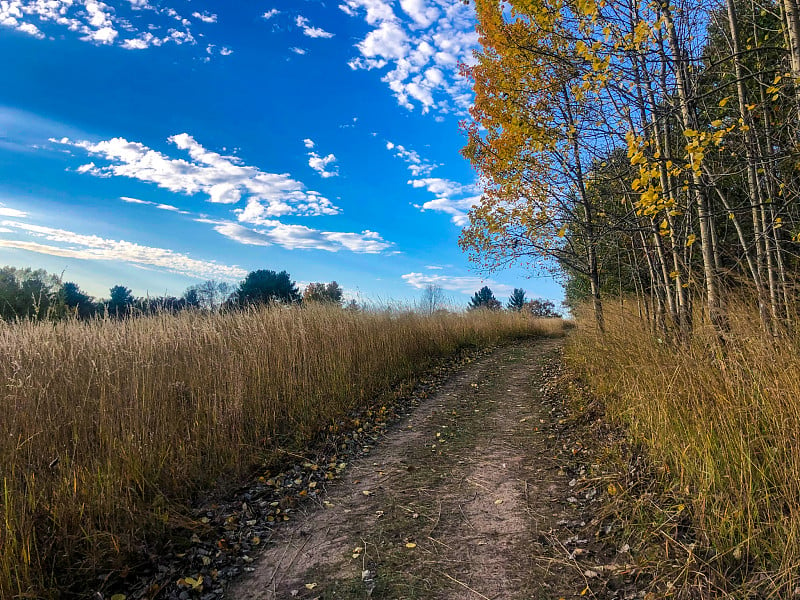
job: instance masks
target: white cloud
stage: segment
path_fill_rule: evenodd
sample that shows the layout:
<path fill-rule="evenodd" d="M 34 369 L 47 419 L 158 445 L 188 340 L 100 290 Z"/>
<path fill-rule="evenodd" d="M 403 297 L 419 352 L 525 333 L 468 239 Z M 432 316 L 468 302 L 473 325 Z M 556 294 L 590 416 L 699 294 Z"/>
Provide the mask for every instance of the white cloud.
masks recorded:
<path fill-rule="evenodd" d="M 457 73 L 457 63 L 473 64 L 474 60 L 472 51 L 478 47 L 474 13 L 471 7 L 463 3 L 450 0 L 400 0 L 401 14 L 395 14 L 390 3 L 383 0 L 348 0 L 338 7 L 351 16 L 357 16 L 363 12 L 366 21 L 373 29 L 355 46 L 361 55 L 347 62 L 351 68 L 368 70 L 390 68 L 382 77 L 401 105 L 409 109 L 421 107 L 423 113 L 433 110 L 443 113 L 465 114 L 472 101 L 472 94 L 468 81 Z"/>
<path fill-rule="evenodd" d="M 301 15 L 298 15 L 295 20 L 295 24 L 302 29 L 304 35 L 313 38 L 331 38 L 335 35 L 320 28 L 312 27 L 308 19 Z"/>
<path fill-rule="evenodd" d="M 294 52 L 296 54 L 300 55 L 304 55 L 308 52 L 304 49 L 299 47 L 290 47 L 290 51 Z"/>
<path fill-rule="evenodd" d="M 400 0 L 400 4 L 402 8 L 415 22 L 419 26 L 426 28 L 433 24 L 440 15 L 439 10 L 433 6 L 427 6 L 425 0 Z"/>
<path fill-rule="evenodd" d="M 262 16 L 263 19 L 268 20 L 281 13 L 282 12 L 274 8 L 268 11 L 264 12 Z"/>
<path fill-rule="evenodd" d="M 429 175 L 437 165 L 421 158 L 419 154 L 415 151 L 406 149 L 403 145 L 396 144 L 388 140 L 385 147 L 396 155 L 395 156 L 406 162 L 413 176 L 418 177 L 421 175 Z"/>
<path fill-rule="evenodd" d="M 357 44 L 357 47 L 363 56 L 369 59 L 377 58 L 386 60 L 399 59 L 409 54 L 410 48 L 407 43 L 408 37 L 403 28 L 397 23 L 393 21 L 383 21 L 377 28 L 367 34 L 366 38 Z"/>
<path fill-rule="evenodd" d="M 382 0 L 346 0 L 345 4 L 340 4 L 339 8 L 347 14 L 351 16 L 357 15 L 360 9 L 366 10 L 366 20 L 368 24 L 373 25 L 382 21 L 393 20 L 395 16 L 390 2 Z"/>
<path fill-rule="evenodd" d="M 100 45 L 117 44 L 125 49 L 138 50 L 167 43 L 184 44 L 195 44 L 195 39 L 190 28 L 192 24 L 173 9 L 156 6 L 145 0 L 129 0 L 127 6 L 118 2 L 112 5 L 98 0 L 0 0 L 0 26 L 10 27 L 41 39 L 46 37 L 41 28 L 45 26 L 62 29 L 77 34 L 80 40 Z M 217 16 L 205 13 L 193 15 L 207 22 L 213 22 Z"/>
<path fill-rule="evenodd" d="M 33 36 L 39 39 L 44 39 L 45 35 L 37 26 L 28 22 L 20 24 L 17 27 L 18 30 Z"/>
<path fill-rule="evenodd" d="M 214 261 L 204 261 L 167 249 L 145 246 L 122 240 L 107 239 L 94 235 L 84 235 L 65 230 L 22 223 L 14 221 L 1 221 L 0 225 L 35 238 L 46 240 L 50 244 L 44 244 L 34 241 L 0 239 L 0 247 L 19 249 L 56 256 L 89 260 L 98 260 L 128 263 L 137 266 L 155 267 L 168 272 L 207 279 L 238 280 L 246 276 L 247 271 L 238 267 L 221 264 Z"/>
<path fill-rule="evenodd" d="M 205 23 L 216 23 L 218 18 L 219 17 L 215 14 L 205 11 L 201 13 L 197 12 L 192 13 L 192 16 L 201 21 Z"/>
<path fill-rule="evenodd" d="M 324 157 L 322 157 L 315 152 L 308 153 L 309 159 L 308 163 L 310 167 L 319 173 L 324 178 L 338 176 L 338 167 L 334 166 L 332 169 L 328 170 L 328 165 L 334 165 L 337 159 L 334 154 L 331 153 Z"/>
<path fill-rule="evenodd" d="M 128 203 L 153 206 L 158 209 L 183 214 L 191 214 L 187 211 L 182 210 L 174 205 L 159 203 L 151 201 L 147 201 L 135 198 L 125 196 L 121 196 L 120 199 L 125 202 Z"/>
<path fill-rule="evenodd" d="M 228 56 L 232 54 L 233 54 L 233 50 L 227 47 L 222 47 L 219 53 L 223 56 Z"/>
<path fill-rule="evenodd" d="M 306 148 L 311 149 L 315 147 L 315 145 L 314 141 L 309 138 L 307 138 L 303 140 L 303 142 Z"/>
<path fill-rule="evenodd" d="M 437 197 L 420 205 L 414 205 L 422 211 L 430 210 L 449 214 L 453 223 L 461 228 L 468 224 L 468 211 L 480 202 L 479 188 L 475 184 L 465 185 L 450 180 L 439 178 L 424 178 L 407 181 L 413 188 L 424 188 Z"/>
<path fill-rule="evenodd" d="M 288 249 L 311 249 L 335 252 L 346 250 L 357 253 L 378 254 L 394 245 L 384 240 L 378 233 L 367 230 L 357 233 L 321 231 L 301 225 L 284 224 L 276 220 L 254 217 L 248 222 L 243 211 L 239 217 L 241 222 L 247 222 L 257 225 L 254 229 L 234 222 L 201 220 L 213 224 L 216 232 L 242 244 L 262 246 L 278 245 Z"/>
<path fill-rule="evenodd" d="M 485 279 L 475 276 L 457 276 L 433 274 L 413 273 L 402 275 L 402 279 L 408 284 L 417 289 L 423 289 L 428 285 L 432 284 L 437 285 L 448 291 L 459 292 L 466 295 L 472 295 L 484 286 L 490 287 L 495 294 L 503 296 L 509 295 L 513 292 L 514 286 L 498 283 L 490 279 Z"/>
<path fill-rule="evenodd" d="M 267 173 L 254 166 L 245 165 L 238 157 L 223 155 L 207 150 L 190 135 L 183 133 L 168 138 L 169 142 L 187 153 L 191 160 L 170 157 L 140 143 L 118 138 L 93 143 L 88 141 L 75 141 L 65 138 L 51 142 L 82 149 L 93 156 L 100 157 L 111 163 L 104 166 L 87 165 L 83 172 L 98 176 L 113 176 L 126 177 L 155 184 L 162 188 L 190 195 L 205 194 L 209 202 L 234 205 L 244 198 L 250 203 L 258 203 L 269 216 L 292 214 L 309 216 L 338 214 L 339 209 L 315 191 L 307 190 L 303 184 L 286 174 Z"/>
<path fill-rule="evenodd" d="M 16 218 L 28 218 L 28 213 L 20 210 L 11 208 L 4 205 L 5 204 L 0 203 L 0 216 Z"/>
<path fill-rule="evenodd" d="M 144 205 L 151 204 L 151 202 L 135 198 L 123 196 L 119 198 L 126 203 L 140 204 Z"/>

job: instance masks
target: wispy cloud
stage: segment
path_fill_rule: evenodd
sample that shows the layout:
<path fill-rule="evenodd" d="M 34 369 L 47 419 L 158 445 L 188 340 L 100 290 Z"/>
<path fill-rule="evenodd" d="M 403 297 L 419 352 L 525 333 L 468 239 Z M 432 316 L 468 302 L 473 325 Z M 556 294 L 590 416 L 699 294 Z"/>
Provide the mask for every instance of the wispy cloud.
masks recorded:
<path fill-rule="evenodd" d="M 479 203 L 481 197 L 477 186 L 473 184 L 465 185 L 444 178 L 422 178 L 407 181 L 413 188 L 424 188 L 437 197 L 420 205 L 413 205 L 423 211 L 430 210 L 449 214 L 453 223 L 460 227 L 466 226 L 468 222 L 468 211 L 475 205 Z"/>
<path fill-rule="evenodd" d="M 19 218 L 28 218 L 28 213 L 20 210 L 8 207 L 2 203 L 0 203 L 0 216 L 6 217 Z"/>
<path fill-rule="evenodd" d="M 125 196 L 121 196 L 120 198 L 123 202 L 136 204 L 153 206 L 158 209 L 183 214 L 192 214 L 189 212 L 181 209 L 173 205 L 143 200 Z"/>
<path fill-rule="evenodd" d="M 418 177 L 422 175 L 429 175 L 437 165 L 421 158 L 419 154 L 415 151 L 406 149 L 403 145 L 396 144 L 388 140 L 385 147 L 394 153 L 394 155 L 404 161 L 407 165 L 413 176 Z"/>
<path fill-rule="evenodd" d="M 95 143 L 83 140 L 75 141 L 66 138 L 50 140 L 55 143 L 85 150 L 90 155 L 102 158 L 110 163 L 100 167 L 92 163 L 78 167 L 78 171 L 102 177 L 115 176 L 126 177 L 156 184 L 161 188 L 190 195 L 203 193 L 211 203 L 236 204 L 243 199 L 261 206 L 266 213 L 273 217 L 290 214 L 310 216 L 338 214 L 339 209 L 317 192 L 306 189 L 304 185 L 287 174 L 269 173 L 245 164 L 236 156 L 226 156 L 207 150 L 190 135 L 183 133 L 169 137 L 169 142 L 188 154 L 190 160 L 169 157 L 140 143 L 117 138 Z"/>
<path fill-rule="evenodd" d="M 214 225 L 214 230 L 223 235 L 242 244 L 261 246 L 278 245 L 288 249 L 311 249 L 335 252 L 346 250 L 357 253 L 376 254 L 388 249 L 394 245 L 385 240 L 376 232 L 366 230 L 359 233 L 323 231 L 314 229 L 301 225 L 286 224 L 272 219 L 265 219 L 243 211 L 239 216 L 241 222 L 255 224 L 255 227 L 248 227 L 239 223 L 202 219 L 198 221 Z"/>
<path fill-rule="evenodd" d="M 122 262 L 141 267 L 154 267 L 164 271 L 199 278 L 235 280 L 241 279 L 248 273 L 244 269 L 215 262 L 195 259 L 185 254 L 175 252 L 168 249 L 146 246 L 122 240 L 109 239 L 94 235 L 86 235 L 60 229 L 29 224 L 16 221 L 4 220 L 0 224 L 3 228 L 43 241 L 0 239 L 0 248 L 14 248 L 49 255 L 77 259 Z"/>
<path fill-rule="evenodd" d="M 308 52 L 304 49 L 299 47 L 290 47 L 290 51 L 296 54 L 300 55 L 304 55 Z"/>
<path fill-rule="evenodd" d="M 442 113 L 456 112 L 463 115 L 473 101 L 469 83 L 457 73 L 458 63 L 471 64 L 474 60 L 472 51 L 478 47 L 478 38 L 475 28 L 475 18 L 472 8 L 465 3 L 448 0 L 400 0 L 400 12 L 396 13 L 390 0 L 346 0 L 338 7 L 351 17 L 361 15 L 373 29 L 355 46 L 360 54 L 349 62 L 350 68 L 382 71 L 388 67 L 382 78 L 402 106 L 411 109 L 421 107 L 423 114 L 433 110 Z"/>
<path fill-rule="evenodd" d="M 295 24 L 302 29 L 303 34 L 308 37 L 315 38 L 330 38 L 334 37 L 334 34 L 317 27 L 312 27 L 308 19 L 304 16 L 298 15 L 295 20 Z"/>
<path fill-rule="evenodd" d="M 418 289 L 423 289 L 429 284 L 437 285 L 446 290 L 457 292 L 470 296 L 484 286 L 489 286 L 496 295 L 507 296 L 513 292 L 513 286 L 499 283 L 490 279 L 485 279 L 474 276 L 459 276 L 432 274 L 416 273 L 412 272 L 401 276 L 408 285 Z"/>
<path fill-rule="evenodd" d="M 262 18 L 266 20 L 268 20 L 276 16 L 282 12 L 274 8 L 269 10 L 262 14 Z"/>

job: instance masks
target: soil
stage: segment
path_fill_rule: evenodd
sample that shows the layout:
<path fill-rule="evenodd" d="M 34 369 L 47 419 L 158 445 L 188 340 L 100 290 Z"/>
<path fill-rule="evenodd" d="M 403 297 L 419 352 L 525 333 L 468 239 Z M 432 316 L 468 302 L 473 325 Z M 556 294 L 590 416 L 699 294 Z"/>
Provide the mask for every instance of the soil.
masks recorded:
<path fill-rule="evenodd" d="M 628 550 L 603 541 L 602 496 L 607 493 L 602 475 L 596 477 L 585 447 L 578 438 L 580 430 L 568 425 L 562 386 L 561 339 L 522 341 L 499 349 L 464 366 L 400 422 L 391 427 L 368 453 L 352 460 L 338 480 L 321 482 L 319 495 L 295 508 L 291 521 L 274 528 L 245 576 L 227 587 L 224 596 L 238 600 L 359 598 L 436 599 L 553 599 L 573 597 L 643 598 Z"/>

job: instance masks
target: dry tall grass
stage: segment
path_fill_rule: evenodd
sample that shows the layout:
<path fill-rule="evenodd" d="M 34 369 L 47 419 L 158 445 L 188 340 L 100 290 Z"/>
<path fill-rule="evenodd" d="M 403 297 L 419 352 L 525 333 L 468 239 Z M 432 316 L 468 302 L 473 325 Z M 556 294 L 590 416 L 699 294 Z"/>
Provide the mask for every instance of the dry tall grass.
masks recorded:
<path fill-rule="evenodd" d="M 188 502 L 200 491 L 243 476 L 278 447 L 300 447 L 331 421 L 424 368 L 433 359 L 468 345 L 485 345 L 513 337 L 552 333 L 561 325 L 504 313 L 443 314 L 430 317 L 394 312 L 355 313 L 321 307 L 297 309 L 264 309 L 228 314 L 183 313 L 118 321 L 0 324 L 0 378 L 4 386 L 0 392 L 0 516 L 0 598 L 57 596 L 56 588 L 96 576 L 97 570 L 109 568 L 166 531 L 174 505 Z"/>
<path fill-rule="evenodd" d="M 676 346 L 653 335 L 634 315 L 609 305 L 606 335 L 599 335 L 587 313 L 566 350 L 569 361 L 583 372 L 593 387 L 607 399 L 607 412 L 628 425 L 633 438 L 648 447 L 654 463 L 664 465 L 674 486 L 691 496 L 696 526 L 717 551 L 717 567 L 744 579 L 737 584 L 741 590 L 751 587 L 766 597 L 789 597 L 800 581 L 800 363 L 800 342 L 794 337 L 772 338 L 760 330 L 757 310 L 740 307 L 731 311 L 731 340 L 724 352 L 714 348 L 714 333 L 700 324 L 692 343 Z"/>

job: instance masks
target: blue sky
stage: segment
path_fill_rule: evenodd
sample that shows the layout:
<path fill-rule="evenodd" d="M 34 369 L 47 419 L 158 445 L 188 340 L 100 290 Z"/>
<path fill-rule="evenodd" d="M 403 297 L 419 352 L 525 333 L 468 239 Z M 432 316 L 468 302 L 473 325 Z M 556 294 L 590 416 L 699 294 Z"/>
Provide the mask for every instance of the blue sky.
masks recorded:
<path fill-rule="evenodd" d="M 287 270 L 299 283 L 337 280 L 351 296 L 374 301 L 413 301 L 428 282 L 440 285 L 460 304 L 484 284 L 503 300 L 514 287 L 523 287 L 531 297 L 561 298 L 561 288 L 549 278 L 527 279 L 528 272 L 511 270 L 485 275 L 474 272 L 456 243 L 468 209 L 479 197 L 475 174 L 459 153 L 465 139 L 458 127 L 472 100 L 468 82 L 458 75 L 458 64 L 469 61 L 477 39 L 471 7 L 452 0 L 374 0 L 213 2 L 201 0 L 0 0 L 0 54 L 5 58 L 0 96 L 0 264 L 39 267 L 61 274 L 99 298 L 114 284 L 125 284 L 137 294 L 180 294 L 190 285 L 208 279 L 238 281 L 253 269 Z"/>

